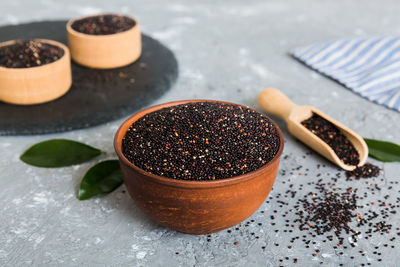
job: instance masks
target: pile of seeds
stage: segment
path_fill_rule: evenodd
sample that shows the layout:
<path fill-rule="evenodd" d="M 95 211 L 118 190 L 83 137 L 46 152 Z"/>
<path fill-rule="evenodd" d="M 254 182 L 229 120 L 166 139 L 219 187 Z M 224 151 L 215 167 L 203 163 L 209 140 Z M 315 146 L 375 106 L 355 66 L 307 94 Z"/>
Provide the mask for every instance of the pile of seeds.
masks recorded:
<path fill-rule="evenodd" d="M 363 209 L 365 207 L 357 204 L 361 197 L 357 194 L 357 190 L 350 187 L 343 191 L 339 188 L 329 186 L 328 183 L 323 183 L 321 178 L 315 185 L 315 191 L 303 196 L 299 201 L 302 205 L 294 205 L 296 212 L 297 218 L 295 222 L 299 223 L 299 230 L 306 231 L 319 235 L 334 233 L 338 241 L 337 246 L 342 246 L 346 236 L 351 236 L 351 241 L 350 245 L 354 248 L 354 244 L 358 239 L 358 235 L 361 235 L 361 227 L 365 225 L 372 227 L 364 233 L 369 234 L 375 232 L 390 233 L 392 225 L 386 223 L 383 219 L 388 216 L 387 210 L 381 210 L 380 215 L 376 211 Z M 333 236 L 328 234 L 327 238 L 332 242 Z M 382 220 L 374 223 L 370 221 L 374 219 Z M 394 214 L 397 211 L 393 210 Z"/>
<path fill-rule="evenodd" d="M 122 150 L 126 158 L 140 168 L 151 173 L 170 178 L 189 180 L 209 180 L 222 179 L 244 174 L 258 169 L 273 159 L 280 147 L 280 140 L 276 128 L 266 116 L 246 107 L 212 102 L 197 102 L 165 108 L 143 116 L 130 127 L 123 139 Z"/>
<path fill-rule="evenodd" d="M 83 33 L 93 35 L 104 35 L 113 34 L 126 31 L 130 29 L 135 26 L 136 22 L 130 18 L 125 16 L 115 15 L 101 15 L 99 16 L 88 17 L 80 20 L 75 21 L 71 26 L 73 30 Z"/>
<path fill-rule="evenodd" d="M 308 119 L 301 122 L 305 127 L 320 138 L 330 146 L 341 160 L 346 164 L 356 166 L 359 162 L 359 155 L 357 151 L 353 145 L 341 131 L 335 125 L 318 115 L 314 113 L 309 119 Z"/>
<path fill-rule="evenodd" d="M 399 217 L 398 211 L 400 207 L 400 184 L 399 179 L 390 180 L 380 176 L 368 179 L 346 181 L 345 172 L 340 169 L 335 170 L 324 164 L 317 164 L 312 170 L 301 165 L 293 166 L 300 158 L 291 154 L 282 156 L 282 166 L 293 165 L 291 169 L 285 168 L 280 170 L 277 180 L 264 206 L 249 219 L 238 225 L 227 230 L 223 235 L 223 240 L 230 238 L 233 249 L 239 251 L 255 244 L 259 245 L 260 251 L 273 263 L 273 255 L 282 255 L 274 265 L 281 266 L 293 266 L 297 264 L 301 266 L 312 266 L 316 264 L 334 266 L 387 266 L 393 263 L 393 253 L 397 252 L 397 246 L 400 235 L 400 226 L 390 223 L 397 221 Z M 216 246 L 221 234 L 208 235 L 206 246 L 210 241 L 210 246 Z M 303 160 L 314 153 L 310 151 L 301 157 Z"/>
<path fill-rule="evenodd" d="M 351 188 L 343 189 L 336 187 L 330 183 L 322 183 L 322 179 L 313 184 L 315 189 L 300 197 L 292 208 L 285 202 L 278 199 L 277 201 L 282 206 L 288 205 L 288 209 L 281 213 L 284 218 L 293 211 L 295 216 L 291 223 L 286 224 L 280 231 L 292 233 L 293 227 L 298 227 L 300 231 L 306 232 L 304 236 L 291 236 L 289 248 L 296 247 L 297 242 L 301 241 L 304 244 L 297 248 L 302 248 L 310 249 L 310 256 L 316 257 L 321 256 L 320 249 L 320 243 L 330 242 L 337 255 L 344 255 L 344 251 L 350 247 L 354 249 L 361 238 L 368 239 L 372 238 L 376 235 L 388 235 L 387 241 L 393 242 L 400 233 L 399 228 L 396 228 L 397 233 L 391 234 L 393 226 L 386 221 L 391 214 L 396 214 L 400 205 L 387 203 L 388 195 L 384 195 L 384 200 L 380 200 L 362 205 L 358 202 L 363 202 L 364 197 L 359 195 L 356 189 Z M 380 247 L 375 247 L 374 255 L 381 256 Z M 373 192 L 377 189 L 376 185 L 372 185 L 368 188 Z M 285 198 L 290 196 L 292 191 L 290 190 L 283 196 Z M 365 251 L 360 250 L 361 256 L 366 256 Z M 385 242 L 384 247 L 390 247 Z M 380 257 L 376 261 L 383 261 Z M 396 248 L 392 244 L 391 248 Z M 349 258 L 354 259 L 354 255 Z M 278 194 L 279 199 L 282 195 Z M 400 201 L 398 197 L 397 203 Z"/>
<path fill-rule="evenodd" d="M 281 233 L 285 236 L 284 240 L 290 240 L 286 246 L 290 249 L 310 249 L 309 256 L 317 260 L 321 260 L 329 254 L 321 248 L 322 243 L 332 243 L 331 247 L 337 256 L 344 257 L 346 250 L 356 248 L 361 239 L 374 239 L 368 242 L 376 242 L 376 236 L 385 235 L 386 237 L 382 247 L 394 250 L 396 237 L 400 236 L 400 227 L 396 227 L 388 222 L 390 217 L 396 215 L 400 205 L 400 198 L 393 193 L 394 185 L 398 185 L 399 181 L 386 181 L 390 185 L 384 190 L 379 186 L 379 182 L 385 182 L 384 178 L 377 180 L 377 178 L 355 182 L 360 184 L 355 187 L 346 186 L 347 182 L 343 178 L 343 171 L 339 171 L 333 175 L 322 171 L 316 175 L 315 180 L 307 183 L 301 183 L 297 185 L 289 184 L 289 189 L 284 194 L 278 193 L 269 197 L 268 203 L 274 200 L 281 210 L 273 210 L 273 215 L 270 216 L 271 221 L 270 225 L 277 228 L 271 230 L 277 233 Z M 371 265 L 372 258 L 379 262 L 383 260 L 380 246 L 375 246 L 373 251 L 368 253 L 364 250 L 359 250 L 360 256 L 364 257 L 365 261 L 361 266 Z M 307 176 L 309 169 L 302 170 L 303 166 L 293 167 L 289 173 L 283 169 L 279 174 L 284 177 L 283 185 L 292 179 L 286 178 L 287 174 L 291 175 Z M 375 177 L 379 175 L 380 169 L 372 164 L 368 163 L 364 165 L 366 170 L 372 169 L 375 176 L 371 176 L 372 172 L 358 173 L 359 178 Z M 284 257 L 279 262 L 294 263 L 300 261 L 296 258 Z M 276 220 L 279 215 L 287 223 L 283 225 Z M 304 235 L 292 235 L 297 227 Z M 326 166 L 318 164 L 316 169 L 321 169 Z M 290 157 L 285 155 L 282 160 L 286 160 Z M 275 242 L 275 246 L 284 245 Z M 306 187 L 310 189 L 303 193 Z M 349 258 L 354 259 L 354 255 Z M 325 261 L 320 261 L 321 265 Z M 399 188 L 396 192 L 400 193 Z M 375 199 L 373 201 L 367 199 Z"/>
<path fill-rule="evenodd" d="M 319 235 L 329 232 L 334 232 L 339 240 L 338 245 L 342 245 L 345 238 L 341 237 L 343 231 L 344 233 L 356 235 L 359 233 L 351 228 L 349 224 L 357 215 L 354 211 L 357 209 L 356 194 L 350 187 L 344 192 L 339 192 L 331 191 L 322 183 L 322 179 L 319 179 L 315 187 L 315 191 L 309 193 L 299 200 L 300 204 L 295 205 L 296 212 L 294 213 L 299 217 L 293 221 L 298 222 L 300 231 L 311 230 Z"/>
<path fill-rule="evenodd" d="M 34 67 L 43 65 L 51 63 L 61 58 L 64 54 L 64 50 L 56 46 L 34 40 L 19 40 L 12 44 L 5 46 L 0 47 L 0 66 L 8 68 L 23 68 Z"/>
<path fill-rule="evenodd" d="M 380 172 L 380 168 L 370 163 L 367 163 L 362 166 L 356 168 L 352 171 L 346 171 L 346 177 L 349 178 L 356 178 L 354 179 L 367 178 L 376 177 L 378 176 Z"/>

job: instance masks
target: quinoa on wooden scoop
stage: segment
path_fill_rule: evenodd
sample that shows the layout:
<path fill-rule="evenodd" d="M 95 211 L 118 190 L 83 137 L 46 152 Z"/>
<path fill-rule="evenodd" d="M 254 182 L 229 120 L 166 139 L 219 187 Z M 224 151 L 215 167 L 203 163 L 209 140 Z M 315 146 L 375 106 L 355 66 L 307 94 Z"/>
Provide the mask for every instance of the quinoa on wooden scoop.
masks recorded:
<path fill-rule="evenodd" d="M 122 150 L 125 157 L 136 166 L 150 173 L 170 178 L 186 180 L 211 180 L 229 178 L 256 170 L 269 162 L 278 152 L 280 145 L 280 140 L 277 130 L 266 116 L 246 107 L 212 102 L 195 102 L 166 108 L 147 114 L 131 125 L 122 141 Z"/>

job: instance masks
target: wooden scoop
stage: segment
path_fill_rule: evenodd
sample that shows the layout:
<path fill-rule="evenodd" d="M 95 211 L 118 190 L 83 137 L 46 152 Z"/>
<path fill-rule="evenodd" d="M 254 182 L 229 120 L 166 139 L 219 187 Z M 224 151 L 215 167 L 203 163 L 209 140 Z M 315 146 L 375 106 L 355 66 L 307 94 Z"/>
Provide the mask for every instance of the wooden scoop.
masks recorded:
<path fill-rule="evenodd" d="M 277 116 L 285 120 L 290 133 L 317 152 L 340 167 L 345 170 L 352 170 L 356 168 L 356 166 L 346 164 L 340 159 L 329 145 L 302 125 L 301 122 L 311 117 L 313 112 L 334 124 L 338 128 L 340 129 L 353 145 L 359 154 L 359 162 L 358 166 L 362 166 L 365 162 L 368 155 L 368 148 L 363 138 L 342 124 L 315 108 L 310 106 L 299 106 L 295 104 L 282 93 L 278 90 L 273 88 L 269 88 L 263 90 L 258 97 L 258 103 L 261 108 L 267 112 Z"/>

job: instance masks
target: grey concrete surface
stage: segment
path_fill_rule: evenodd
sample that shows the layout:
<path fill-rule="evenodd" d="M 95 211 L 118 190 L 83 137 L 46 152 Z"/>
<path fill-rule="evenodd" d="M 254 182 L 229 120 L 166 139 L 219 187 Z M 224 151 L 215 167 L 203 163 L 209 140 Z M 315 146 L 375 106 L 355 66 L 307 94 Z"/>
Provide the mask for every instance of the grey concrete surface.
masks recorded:
<path fill-rule="evenodd" d="M 128 0 L 99 1 L 1 0 L 0 5 L 0 25 L 48 19 L 62 19 L 93 13 L 115 11 L 134 15 L 141 23 L 143 31 L 164 43 L 173 50 L 180 64 L 179 78 L 173 89 L 155 104 L 180 99 L 203 98 L 231 101 L 257 108 L 256 97 L 260 90 L 268 86 L 278 87 L 297 103 L 316 106 L 366 137 L 382 139 L 400 143 L 400 114 L 364 100 L 336 83 L 306 68 L 288 56 L 288 51 L 298 46 L 339 37 L 390 34 L 399 34 L 400 20 L 400 3 L 395 0 L 382 1 L 364 0 L 352 1 L 340 0 L 336 1 L 318 0 L 224 1 L 150 0 L 146 1 Z M 377 262 L 377 256 L 372 253 L 372 246 L 380 246 L 387 241 L 385 236 L 359 240 L 356 248 L 346 249 L 343 256 L 318 237 L 314 246 L 322 251 L 316 258 L 300 243 L 289 249 L 285 246 L 274 247 L 275 242 L 286 244 L 290 236 L 282 232 L 277 235 L 269 224 L 270 216 L 277 205 L 274 201 L 264 203 L 248 221 L 248 227 L 231 228 L 232 234 L 225 230 L 210 236 L 193 236 L 177 233 L 154 224 L 137 209 L 122 187 L 109 195 L 82 202 L 75 198 L 81 177 L 93 162 L 77 166 L 58 169 L 43 169 L 31 167 L 19 161 L 19 155 L 33 143 L 52 138 L 68 138 L 84 142 L 107 151 L 107 155 L 97 160 L 116 157 L 111 144 L 114 134 L 123 119 L 97 127 L 59 134 L 27 137 L 0 137 L 0 266 L 268 266 L 293 265 L 292 261 L 278 262 L 283 257 L 298 258 L 297 266 L 338 266 L 341 262 L 345 266 L 358 266 L 369 263 L 373 266 L 400 266 L 400 256 L 394 249 L 382 248 L 382 262 Z M 292 175 L 278 175 L 271 197 L 288 190 L 288 178 L 296 186 L 316 179 L 317 171 L 324 177 L 336 172 L 336 168 L 314 153 L 303 158 L 308 149 L 294 140 L 288 133 L 282 121 L 277 121 L 284 132 L 286 143 L 284 154 L 289 156 L 288 160 L 282 161 L 280 169 L 289 171 L 300 164 L 309 169 L 307 177 L 296 172 Z M 370 179 L 381 184 L 383 191 L 373 197 L 381 197 L 388 186 L 388 180 L 400 179 L 400 164 L 373 162 L 384 168 L 384 174 L 378 179 Z M 339 181 L 345 186 L 363 187 L 359 181 Z M 393 214 L 387 220 L 395 225 L 399 225 L 399 214 Z M 316 169 L 318 163 L 326 164 L 326 168 Z M 360 256 L 359 250 L 365 251 L 366 257 Z"/>

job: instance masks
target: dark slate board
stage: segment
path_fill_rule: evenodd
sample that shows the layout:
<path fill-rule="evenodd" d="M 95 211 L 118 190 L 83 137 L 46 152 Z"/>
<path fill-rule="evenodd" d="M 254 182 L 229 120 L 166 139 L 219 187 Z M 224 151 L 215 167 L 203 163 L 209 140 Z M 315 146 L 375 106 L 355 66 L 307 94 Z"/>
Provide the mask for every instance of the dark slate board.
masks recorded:
<path fill-rule="evenodd" d="M 142 43 L 143 49 L 141 58 L 136 62 L 123 68 L 108 70 L 96 70 L 83 67 L 72 62 L 73 84 L 69 92 L 61 98 L 45 104 L 26 106 L 19 106 L 0 102 L 0 135 L 27 135 L 60 132 L 88 127 L 100 124 L 129 115 L 146 106 L 169 90 L 172 85 L 176 80 L 178 73 L 178 65 L 173 53 L 159 42 L 145 35 L 142 35 Z M 45 21 L 11 26 L 0 27 L 0 42 L 15 39 L 43 38 L 55 40 L 67 44 L 67 38 L 65 29 L 66 21 Z"/>

